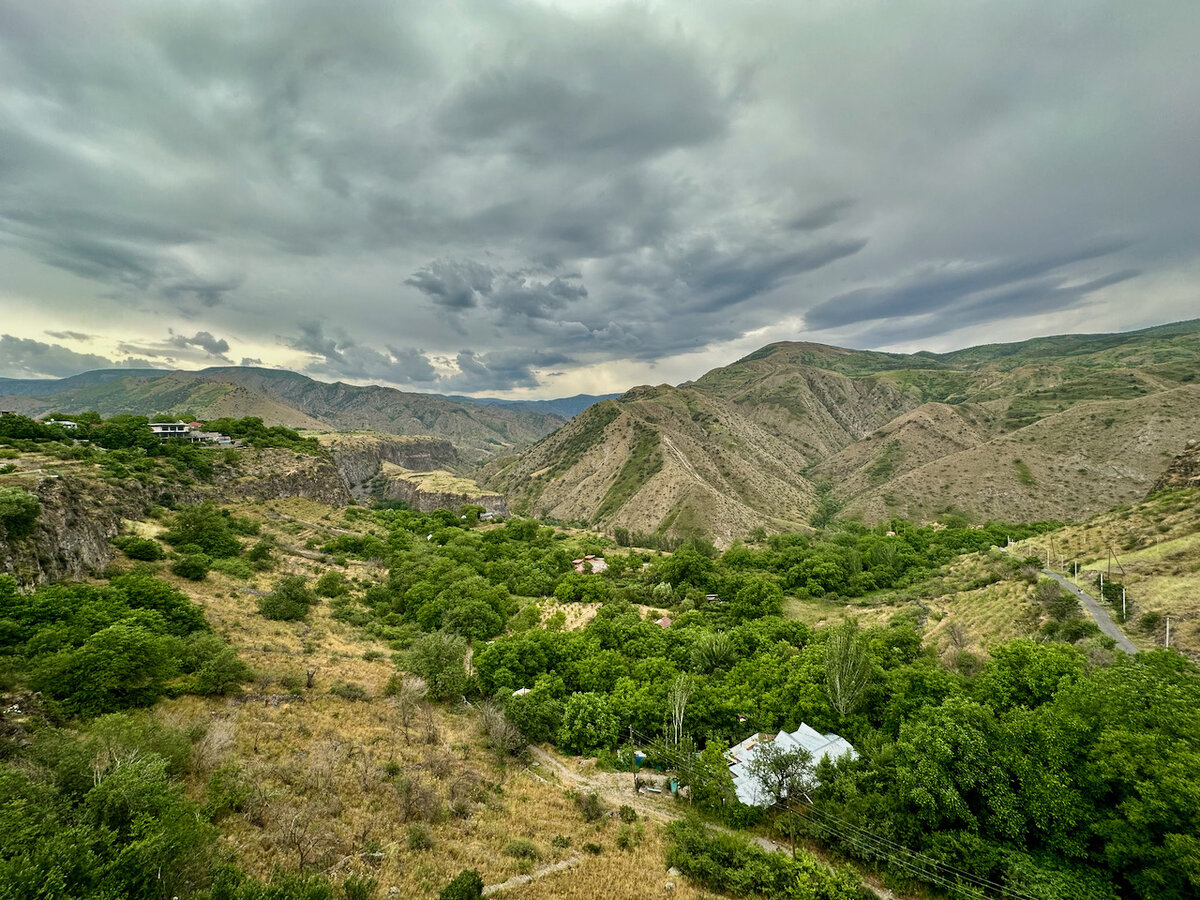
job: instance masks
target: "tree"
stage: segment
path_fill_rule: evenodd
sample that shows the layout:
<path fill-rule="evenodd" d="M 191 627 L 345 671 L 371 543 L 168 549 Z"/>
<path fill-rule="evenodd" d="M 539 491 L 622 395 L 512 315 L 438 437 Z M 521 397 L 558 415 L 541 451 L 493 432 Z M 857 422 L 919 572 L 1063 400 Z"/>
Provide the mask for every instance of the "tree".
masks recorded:
<path fill-rule="evenodd" d="M 224 696 L 239 691 L 241 685 L 252 678 L 254 673 L 246 663 L 240 659 L 233 648 L 225 647 L 201 666 L 194 676 L 192 689 L 196 694 Z"/>
<path fill-rule="evenodd" d="M 800 746 L 785 750 L 777 741 L 767 741 L 758 744 L 755 754 L 746 767 L 747 773 L 762 785 L 765 795 L 764 799 L 770 804 L 778 804 L 789 798 L 808 795 L 815 786 L 814 770 L 809 751 Z"/>
<path fill-rule="evenodd" d="M 307 617 L 309 608 L 318 602 L 316 596 L 307 586 L 304 577 L 297 575 L 289 575 L 279 579 L 271 593 L 258 599 L 257 604 L 259 613 L 265 618 L 280 621 L 298 621 Z"/>
<path fill-rule="evenodd" d="M 683 722 L 687 704 L 694 688 L 694 681 L 690 675 L 682 674 L 675 678 L 668 695 L 668 699 L 671 721 L 671 733 L 669 737 L 671 743 L 678 746 L 683 736 Z"/>
<path fill-rule="evenodd" d="M 611 710 L 607 696 L 596 692 L 574 693 L 567 699 L 558 736 L 558 744 L 567 751 L 581 755 L 592 750 L 610 747 L 617 742 L 618 722 Z"/>
<path fill-rule="evenodd" d="M 826 645 L 825 674 L 826 688 L 831 704 L 840 717 L 845 718 L 857 707 L 871 679 L 872 671 L 870 652 L 865 636 L 861 633 L 855 620 L 847 620 L 829 629 Z"/>
<path fill-rule="evenodd" d="M 24 537 L 30 533 L 41 511 L 41 504 L 37 496 L 19 488 L 0 488 L 0 540 Z"/>
<path fill-rule="evenodd" d="M 465 668 L 466 641 L 457 635 L 436 632 L 422 637 L 412 644 L 408 657 L 408 666 L 411 672 L 424 680 L 428 686 L 430 698 L 443 700 L 460 695 L 466 687 L 468 678 Z"/>
<path fill-rule="evenodd" d="M 193 545 L 213 557 L 220 558 L 235 556 L 241 552 L 241 546 L 232 528 L 231 517 L 210 501 L 183 508 L 177 513 L 172 528 L 162 537 L 166 542 L 175 546 Z"/>
<path fill-rule="evenodd" d="M 211 559 L 207 554 L 201 553 L 184 555 L 172 563 L 171 570 L 174 574 L 192 581 L 200 581 L 205 579 L 210 569 Z"/>

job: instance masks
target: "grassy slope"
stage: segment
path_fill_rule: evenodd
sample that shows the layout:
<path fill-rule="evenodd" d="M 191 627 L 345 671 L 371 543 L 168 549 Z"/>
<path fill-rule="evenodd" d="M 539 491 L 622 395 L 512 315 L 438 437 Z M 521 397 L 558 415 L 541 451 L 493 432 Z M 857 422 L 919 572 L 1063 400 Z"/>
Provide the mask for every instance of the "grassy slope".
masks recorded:
<path fill-rule="evenodd" d="M 596 407 L 485 478 L 533 511 L 563 520 L 680 533 L 679 520 L 725 544 L 757 525 L 794 528 L 812 513 L 815 482 L 828 481 L 849 514 L 876 520 L 893 514 L 928 521 L 952 509 L 976 519 L 1079 519 L 1143 494 L 1186 440 L 1200 430 L 1200 320 L 1127 334 L 1066 336 L 940 354 L 888 354 L 795 343 L 772 344 L 683 387 L 641 387 Z M 662 467 L 642 465 L 647 446 L 635 438 L 639 428 L 654 428 L 661 436 Z"/>

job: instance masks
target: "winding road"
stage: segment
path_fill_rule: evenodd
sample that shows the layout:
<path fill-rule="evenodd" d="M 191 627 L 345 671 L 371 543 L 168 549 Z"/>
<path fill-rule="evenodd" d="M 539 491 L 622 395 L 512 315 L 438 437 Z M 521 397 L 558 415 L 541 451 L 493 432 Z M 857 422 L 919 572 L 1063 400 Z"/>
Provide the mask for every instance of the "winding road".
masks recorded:
<path fill-rule="evenodd" d="M 1078 598 L 1093 618 L 1102 632 L 1114 640 L 1118 649 L 1128 654 L 1136 654 L 1139 650 L 1112 619 L 1102 605 L 1063 576 L 1042 568 L 1041 573 L 1052 578 Z"/>

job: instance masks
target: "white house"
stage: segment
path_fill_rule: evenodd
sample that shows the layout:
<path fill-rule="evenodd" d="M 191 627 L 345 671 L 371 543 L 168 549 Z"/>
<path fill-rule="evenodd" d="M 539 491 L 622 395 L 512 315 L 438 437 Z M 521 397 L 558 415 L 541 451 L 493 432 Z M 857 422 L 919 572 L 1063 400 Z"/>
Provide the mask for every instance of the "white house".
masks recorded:
<path fill-rule="evenodd" d="M 829 758 L 835 760 L 847 755 L 852 759 L 856 759 L 858 755 L 851 744 L 837 734 L 829 733 L 823 734 L 802 723 L 793 733 L 783 732 L 776 735 L 758 733 L 729 748 L 726 755 L 738 800 L 746 805 L 767 806 L 772 802 L 769 791 L 751 772 L 751 764 L 756 757 L 761 746 L 772 742 L 785 752 L 800 748 L 808 751 L 814 768 L 822 759 Z"/>
<path fill-rule="evenodd" d="M 190 437 L 192 429 L 189 423 L 179 422 L 170 422 L 150 423 L 149 426 L 152 432 L 162 440 L 173 438 L 181 438 L 186 439 Z"/>

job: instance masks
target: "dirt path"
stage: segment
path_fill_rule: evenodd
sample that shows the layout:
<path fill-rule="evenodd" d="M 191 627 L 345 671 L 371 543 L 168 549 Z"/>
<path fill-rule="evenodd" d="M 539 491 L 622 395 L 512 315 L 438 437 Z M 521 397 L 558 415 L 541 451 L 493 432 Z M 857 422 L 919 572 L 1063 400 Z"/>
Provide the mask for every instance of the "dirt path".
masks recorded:
<path fill-rule="evenodd" d="M 616 806 L 629 805 L 650 819 L 662 822 L 669 822 L 682 818 L 682 813 L 673 809 L 667 809 L 648 803 L 632 792 L 632 773 L 597 773 L 604 775 L 605 779 L 594 778 L 574 770 L 540 747 L 530 745 L 529 750 L 535 761 L 564 783 L 596 792 L 603 799 Z M 705 823 L 708 829 L 729 834 L 739 834 L 748 838 L 765 851 L 791 853 L 791 848 L 761 836 L 745 834 L 713 823 Z M 903 900 L 900 896 L 883 887 L 874 880 L 859 873 L 868 887 L 882 900 Z M 612 779 L 630 776 L 627 788 L 622 788 Z M 500 890 L 510 882 L 485 888 L 485 894 L 492 890 Z M 540 779 L 540 775 L 531 769 L 529 773 Z M 533 877 L 540 877 L 541 869 Z"/>
<path fill-rule="evenodd" d="M 1113 620 L 1108 613 L 1096 600 L 1076 586 L 1065 577 L 1046 569 L 1040 571 L 1056 581 L 1078 598 L 1090 614 L 1102 632 L 1114 640 L 1118 649 L 1128 654 L 1136 654 L 1138 649 Z"/>

